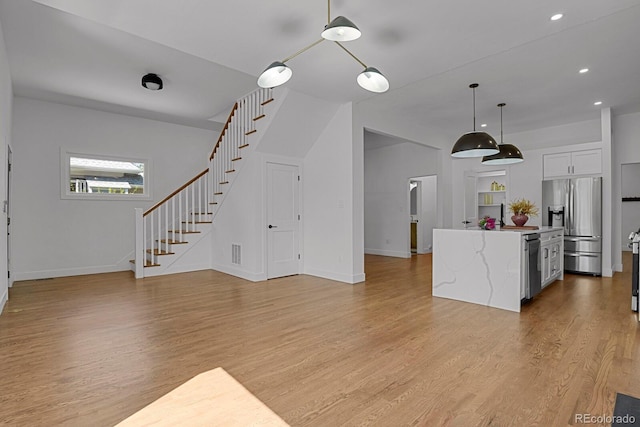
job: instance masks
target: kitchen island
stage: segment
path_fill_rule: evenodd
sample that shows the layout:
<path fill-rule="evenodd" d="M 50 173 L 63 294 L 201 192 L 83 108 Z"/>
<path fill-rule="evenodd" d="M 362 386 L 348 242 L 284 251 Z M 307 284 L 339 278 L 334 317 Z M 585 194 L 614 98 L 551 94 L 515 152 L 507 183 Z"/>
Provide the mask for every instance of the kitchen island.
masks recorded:
<path fill-rule="evenodd" d="M 542 227 L 538 230 L 495 230 L 487 231 L 479 229 L 434 229 L 433 240 L 432 296 L 442 297 L 518 312 L 520 311 L 521 303 L 526 294 L 525 286 L 526 282 L 524 241 L 523 234 L 540 233 L 541 241 L 560 242 L 554 255 L 557 259 L 562 259 L 563 248 L 562 243 L 563 227 Z M 543 276 L 543 285 L 547 285 L 557 278 L 562 278 L 562 262 L 555 264 L 554 276 L 548 276 L 545 283 Z M 540 258 L 541 270 L 545 261 L 551 252 L 548 248 Z"/>

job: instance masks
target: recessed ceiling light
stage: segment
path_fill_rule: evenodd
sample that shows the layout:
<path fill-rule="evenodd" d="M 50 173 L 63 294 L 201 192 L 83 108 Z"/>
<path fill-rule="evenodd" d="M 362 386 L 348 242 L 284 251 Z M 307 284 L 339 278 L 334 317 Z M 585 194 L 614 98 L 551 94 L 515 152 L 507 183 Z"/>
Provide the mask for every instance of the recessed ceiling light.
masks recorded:
<path fill-rule="evenodd" d="M 558 13 L 551 16 L 550 20 L 555 21 L 556 21 L 562 18 L 563 16 L 563 14 L 562 13 Z"/>
<path fill-rule="evenodd" d="M 593 103 L 595 104 L 593 105 L 598 106 L 602 104 L 602 101 L 597 101 Z"/>
<path fill-rule="evenodd" d="M 579 73 L 583 74 L 588 72 L 590 70 L 587 68 L 583 68 L 579 70 Z"/>
<path fill-rule="evenodd" d="M 481 124 L 481 128 L 482 126 L 483 128 L 488 126 L 487 125 L 485 122 L 485 124 Z"/>

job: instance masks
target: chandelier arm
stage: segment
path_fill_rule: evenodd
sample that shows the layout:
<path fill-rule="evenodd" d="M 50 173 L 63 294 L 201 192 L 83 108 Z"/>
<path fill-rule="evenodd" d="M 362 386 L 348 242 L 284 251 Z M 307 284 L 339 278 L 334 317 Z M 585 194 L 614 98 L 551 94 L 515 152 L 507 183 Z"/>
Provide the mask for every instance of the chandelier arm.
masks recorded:
<path fill-rule="evenodd" d="M 325 40 L 326 39 L 322 38 L 313 43 L 301 49 L 300 50 L 281 61 L 283 63 L 285 63 L 310 49 L 319 44 Z"/>
<path fill-rule="evenodd" d="M 367 65 L 359 59 L 351 52 L 339 42 L 335 41 L 334 43 L 335 43 L 351 56 L 351 57 L 359 63 L 366 69 L 367 67 Z"/>

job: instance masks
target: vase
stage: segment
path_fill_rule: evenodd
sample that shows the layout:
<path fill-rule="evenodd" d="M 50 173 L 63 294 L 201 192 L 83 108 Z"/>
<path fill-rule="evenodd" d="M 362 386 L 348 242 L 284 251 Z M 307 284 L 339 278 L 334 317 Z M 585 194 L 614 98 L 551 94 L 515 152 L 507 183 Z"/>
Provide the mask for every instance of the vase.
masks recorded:
<path fill-rule="evenodd" d="M 516 214 L 511 217 L 512 222 L 517 226 L 520 227 L 524 226 L 524 224 L 528 221 L 529 217 L 527 215 L 523 214 Z"/>

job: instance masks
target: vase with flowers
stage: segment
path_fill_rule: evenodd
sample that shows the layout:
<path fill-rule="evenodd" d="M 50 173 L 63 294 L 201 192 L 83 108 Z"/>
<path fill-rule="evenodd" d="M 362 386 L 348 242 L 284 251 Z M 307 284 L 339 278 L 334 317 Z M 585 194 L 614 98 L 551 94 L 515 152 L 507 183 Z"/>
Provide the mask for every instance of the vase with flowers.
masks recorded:
<path fill-rule="evenodd" d="M 495 225 L 496 219 L 488 216 L 484 216 L 483 218 L 479 220 L 478 225 L 481 229 L 488 230 L 493 230 L 495 229 Z"/>
<path fill-rule="evenodd" d="M 514 215 L 510 218 L 516 226 L 521 227 L 527 222 L 530 216 L 538 216 L 538 209 L 533 202 L 526 199 L 522 198 L 509 203 L 508 208 Z"/>

